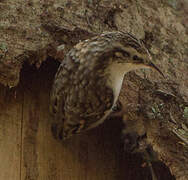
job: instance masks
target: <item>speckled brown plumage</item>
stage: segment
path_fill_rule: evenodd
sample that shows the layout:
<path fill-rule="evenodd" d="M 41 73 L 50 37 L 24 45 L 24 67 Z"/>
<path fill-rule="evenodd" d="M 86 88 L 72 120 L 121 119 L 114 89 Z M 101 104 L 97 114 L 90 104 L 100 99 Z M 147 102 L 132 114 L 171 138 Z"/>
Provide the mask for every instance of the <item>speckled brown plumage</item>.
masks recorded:
<path fill-rule="evenodd" d="M 148 67 L 152 67 L 156 68 L 149 60 L 148 53 L 138 40 L 128 33 L 118 32 L 108 32 L 84 41 L 77 44 L 74 48 L 70 50 L 66 57 L 61 64 L 56 74 L 51 93 L 51 102 L 50 107 L 53 117 L 52 133 L 56 139 L 65 139 L 73 134 L 92 128 L 103 122 L 110 113 L 117 100 L 121 86 L 124 74 L 131 70 Z"/>

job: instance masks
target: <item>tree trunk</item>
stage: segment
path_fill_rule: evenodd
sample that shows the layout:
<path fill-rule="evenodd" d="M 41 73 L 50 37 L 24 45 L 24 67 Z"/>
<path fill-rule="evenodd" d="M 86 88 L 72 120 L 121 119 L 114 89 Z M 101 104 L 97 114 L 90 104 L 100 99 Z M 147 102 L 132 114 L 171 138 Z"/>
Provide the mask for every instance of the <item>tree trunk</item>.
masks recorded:
<path fill-rule="evenodd" d="M 120 98 L 127 111 L 123 118 L 126 125 L 129 120 L 134 121 L 136 131 L 141 124 L 147 135 L 147 143 L 151 145 L 158 156 L 170 169 L 172 174 L 179 180 L 188 179 L 188 51 L 188 2 L 184 0 L 141 0 L 137 1 L 127 0 L 113 0 L 109 1 L 87 0 L 83 1 L 79 0 L 37 0 L 33 1 L 15 0 L 0 0 L 0 83 L 7 87 L 15 87 L 11 89 L 0 86 L 0 125 L 1 129 L 0 142 L 0 154 L 1 162 L 6 162 L 1 169 L 0 178 L 5 179 L 48 179 L 119 179 L 117 165 L 123 153 L 116 146 L 120 140 L 120 134 L 116 136 L 106 135 L 114 122 L 102 129 L 92 131 L 78 140 L 73 142 L 68 149 L 60 147 L 51 137 L 49 129 L 48 112 L 47 108 L 50 85 L 58 66 L 58 61 L 62 61 L 66 53 L 78 42 L 103 32 L 117 30 L 130 32 L 138 38 L 142 39 L 152 55 L 153 60 L 160 68 L 165 75 L 165 79 L 154 72 L 146 71 L 139 71 L 128 74 L 125 78 Z M 108 166 L 107 156 L 111 156 L 112 165 Z M 99 155 L 102 159 L 95 163 L 95 157 Z M 101 142 L 99 133 L 103 134 L 102 140 L 107 142 Z M 73 176 L 69 175 L 72 168 L 75 173 Z M 139 104 L 139 109 L 131 106 Z M 93 162 L 88 165 L 88 158 Z M 25 63 L 32 66 L 30 70 Z M 34 66 L 40 70 L 32 70 Z M 111 168 L 112 172 L 108 172 L 107 168 Z M 84 174 L 79 174 L 80 168 Z M 114 155 L 112 151 L 106 149 L 114 149 Z M 45 67 L 43 72 L 41 64 Z M 61 172 L 63 167 L 67 170 Z M 11 167 L 11 171 L 6 170 Z"/>

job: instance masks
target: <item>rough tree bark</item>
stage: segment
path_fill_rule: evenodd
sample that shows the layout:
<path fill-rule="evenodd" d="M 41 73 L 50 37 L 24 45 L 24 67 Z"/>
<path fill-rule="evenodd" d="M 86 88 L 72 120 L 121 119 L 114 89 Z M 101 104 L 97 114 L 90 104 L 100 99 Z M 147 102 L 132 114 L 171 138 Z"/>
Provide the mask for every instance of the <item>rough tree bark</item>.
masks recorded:
<path fill-rule="evenodd" d="M 123 119 L 130 119 L 136 121 L 141 121 L 147 133 L 147 140 L 158 154 L 159 158 L 169 167 L 177 179 L 188 179 L 188 78 L 188 2 L 185 0 L 141 0 L 137 1 L 129 0 L 83 0 L 37 0 L 33 1 L 15 0 L 0 0 L 0 83 L 6 86 L 12 87 L 17 85 L 19 81 L 20 71 L 24 62 L 35 64 L 38 69 L 42 62 L 46 60 L 49 56 L 55 59 L 62 60 L 64 56 L 71 47 L 81 40 L 86 39 L 96 34 L 106 31 L 118 30 L 131 32 L 138 38 L 143 39 L 155 62 L 165 74 L 166 79 L 163 79 L 154 72 L 146 71 L 139 71 L 135 73 L 130 73 L 125 79 L 122 93 L 120 98 L 125 106 L 132 104 L 139 104 L 141 111 L 132 108 Z M 57 51 L 59 44 L 61 50 Z"/>

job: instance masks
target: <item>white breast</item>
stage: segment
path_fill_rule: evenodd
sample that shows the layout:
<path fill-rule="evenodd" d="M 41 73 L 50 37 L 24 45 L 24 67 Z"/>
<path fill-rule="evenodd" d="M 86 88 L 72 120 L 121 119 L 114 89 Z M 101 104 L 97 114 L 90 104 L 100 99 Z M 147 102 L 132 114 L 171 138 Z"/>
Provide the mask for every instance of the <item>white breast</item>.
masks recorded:
<path fill-rule="evenodd" d="M 108 86 L 113 89 L 114 96 L 114 100 L 113 107 L 118 99 L 122 85 L 124 77 L 125 74 L 130 71 L 142 68 L 146 68 L 146 66 L 137 64 L 127 63 L 115 63 L 115 61 L 112 65 L 107 68 L 106 73 L 110 74 L 109 75 L 109 77 L 107 83 Z"/>
<path fill-rule="evenodd" d="M 121 88 L 122 85 L 125 72 L 121 69 L 120 70 L 118 65 L 114 65 L 112 66 L 111 66 L 107 68 L 105 73 L 109 75 L 109 79 L 107 80 L 107 84 L 111 89 L 112 87 L 114 95 L 114 99 L 113 106 L 114 106 L 118 98 Z M 89 129 L 95 127 L 104 122 L 105 119 L 109 116 L 112 111 L 112 109 L 111 109 L 107 111 L 106 111 L 104 116 L 99 120 L 92 124 Z"/>
<path fill-rule="evenodd" d="M 118 99 L 122 85 L 124 77 L 124 76 L 129 70 L 129 68 L 124 64 L 114 63 L 116 64 L 114 64 L 109 67 L 108 66 L 107 73 L 109 74 L 109 78 L 107 82 L 107 85 L 111 88 L 113 89 L 114 96 L 114 100 L 113 107 Z"/>
<path fill-rule="evenodd" d="M 108 77 L 107 84 L 108 86 L 113 89 L 114 99 L 113 105 L 112 108 L 115 105 L 118 99 L 122 85 L 124 77 L 124 75 L 128 72 L 132 70 L 140 69 L 141 68 L 145 68 L 145 66 L 141 65 L 135 65 L 131 63 L 113 63 L 112 65 L 107 68 L 105 73 L 108 74 L 109 79 Z M 112 111 L 112 109 L 111 109 L 107 111 L 106 112 L 104 116 L 90 127 L 91 128 L 95 127 L 102 123 L 110 114 Z"/>

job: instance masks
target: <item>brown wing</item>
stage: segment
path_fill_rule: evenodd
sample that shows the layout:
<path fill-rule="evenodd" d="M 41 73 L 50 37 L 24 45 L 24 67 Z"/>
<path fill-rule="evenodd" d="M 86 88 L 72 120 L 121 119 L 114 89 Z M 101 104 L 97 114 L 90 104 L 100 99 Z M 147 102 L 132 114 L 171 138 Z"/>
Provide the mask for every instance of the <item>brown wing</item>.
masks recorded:
<path fill-rule="evenodd" d="M 81 59 L 82 53 L 77 53 L 77 49 L 75 48 L 69 52 L 57 71 L 52 89 L 51 96 L 51 111 L 54 118 L 54 122 L 52 127 L 52 131 L 55 137 L 58 138 L 63 139 L 73 134 L 87 129 L 93 124 L 104 116 L 104 112 L 112 107 L 113 99 L 113 93 L 110 89 L 105 86 L 106 79 L 99 76 L 97 71 L 92 69 L 92 60 L 87 60 L 91 62 L 85 62 L 83 63 Z"/>

